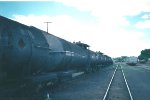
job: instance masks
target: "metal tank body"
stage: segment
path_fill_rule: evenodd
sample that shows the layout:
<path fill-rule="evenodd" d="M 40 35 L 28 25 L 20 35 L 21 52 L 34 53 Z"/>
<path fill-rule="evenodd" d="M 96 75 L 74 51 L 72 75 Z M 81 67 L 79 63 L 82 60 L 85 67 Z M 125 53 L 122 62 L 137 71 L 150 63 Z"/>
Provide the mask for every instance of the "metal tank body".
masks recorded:
<path fill-rule="evenodd" d="M 3 17 L 0 17 L 0 37 L 1 35 L 0 44 L 1 46 L 0 51 L 1 49 L 0 58 L 0 63 L 2 67 L 2 70 L 10 76 L 12 77 L 15 76 L 23 76 L 34 75 L 45 72 L 55 71 L 67 69 L 83 69 L 89 63 L 87 63 L 90 59 L 88 55 L 88 51 L 85 49 L 74 43 L 74 44 L 57 37 L 47 33 L 34 27 L 29 27 L 14 21 L 8 19 Z"/>
<path fill-rule="evenodd" d="M 92 51 L 87 49 L 89 46 L 86 44 L 80 42 L 72 43 L 60 38 L 48 33 L 31 26 L 32 27 L 30 27 L 0 16 L 0 71 L 2 74 L 0 76 L 15 77 L 24 77 L 42 74 L 43 73 L 58 72 L 58 71 L 74 69 L 77 70 L 85 70 L 94 66 L 107 64 L 108 60 L 106 56 Z"/>

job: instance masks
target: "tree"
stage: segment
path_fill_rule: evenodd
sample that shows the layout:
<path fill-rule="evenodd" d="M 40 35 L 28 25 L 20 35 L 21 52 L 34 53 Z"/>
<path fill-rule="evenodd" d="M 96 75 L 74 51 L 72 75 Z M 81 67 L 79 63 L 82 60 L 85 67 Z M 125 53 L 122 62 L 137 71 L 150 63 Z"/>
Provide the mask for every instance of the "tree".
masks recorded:
<path fill-rule="evenodd" d="M 146 60 L 147 61 L 150 57 L 150 49 L 144 49 L 146 50 L 142 50 L 141 53 L 138 57 L 139 60 Z"/>

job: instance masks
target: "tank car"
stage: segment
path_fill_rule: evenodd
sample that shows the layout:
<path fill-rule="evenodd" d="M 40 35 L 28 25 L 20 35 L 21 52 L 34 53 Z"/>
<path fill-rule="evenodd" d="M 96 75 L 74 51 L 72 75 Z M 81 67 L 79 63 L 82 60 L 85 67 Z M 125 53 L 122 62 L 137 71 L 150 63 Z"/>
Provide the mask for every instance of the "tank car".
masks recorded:
<path fill-rule="evenodd" d="M 94 52 L 88 49 L 89 45 L 80 42 L 72 43 L 53 35 L 36 28 L 32 26 L 27 26 L 12 20 L 8 19 L 4 17 L 0 16 L 0 67 L 2 79 L 19 79 L 17 78 L 22 79 L 28 77 L 32 77 L 42 75 L 48 73 L 58 72 L 72 70 L 90 71 L 97 70 L 100 65 L 107 65 L 111 64 L 111 59 L 107 58 L 109 57 L 104 55 Z"/>
<path fill-rule="evenodd" d="M 1 44 L 0 51 L 0 63 L 1 69 L 4 73 L 4 75 L 11 78 L 14 77 L 20 77 L 20 78 L 39 74 L 44 73 L 54 72 L 64 70 L 74 69 L 79 70 L 88 70 L 95 67 L 92 66 L 96 66 L 101 59 L 98 58 L 98 54 L 94 52 L 87 49 L 89 46 L 80 42 L 74 43 L 69 42 L 65 40 L 43 31 L 31 26 L 30 27 L 11 20 L 3 17 L 1 15 L 0 20 L 0 46 Z M 107 62 L 105 57 L 104 63 Z"/>
<path fill-rule="evenodd" d="M 27 90 L 31 87 L 27 84 L 33 83 L 40 84 L 40 88 L 42 83 L 43 84 L 52 84 L 59 81 L 62 78 L 76 76 L 82 73 L 82 72 L 72 75 L 72 73 L 77 71 L 77 72 L 81 71 L 86 72 L 92 72 L 96 71 L 100 69 L 100 67 L 110 65 L 112 64 L 112 60 L 109 56 L 103 55 L 103 54 L 99 52 L 95 52 L 88 49 L 89 45 L 80 42 L 76 42 L 72 43 L 53 35 L 36 28 L 32 26 L 27 26 L 17 22 L 4 17 L 0 16 L 0 85 L 1 87 L 1 82 L 13 84 L 11 83 L 13 82 L 17 83 L 17 88 L 20 87 L 28 87 Z M 18 81 L 20 85 L 18 87 Z M 1 97 L 1 92 L 0 95 Z"/>

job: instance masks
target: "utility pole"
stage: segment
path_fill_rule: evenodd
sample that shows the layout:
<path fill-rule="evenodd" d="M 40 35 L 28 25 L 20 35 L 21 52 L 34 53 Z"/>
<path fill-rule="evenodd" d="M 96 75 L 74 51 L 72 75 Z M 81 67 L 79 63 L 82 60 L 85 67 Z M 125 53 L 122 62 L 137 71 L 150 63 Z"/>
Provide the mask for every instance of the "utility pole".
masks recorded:
<path fill-rule="evenodd" d="M 47 24 L 47 34 L 48 32 L 48 24 L 53 22 L 43 22 Z"/>

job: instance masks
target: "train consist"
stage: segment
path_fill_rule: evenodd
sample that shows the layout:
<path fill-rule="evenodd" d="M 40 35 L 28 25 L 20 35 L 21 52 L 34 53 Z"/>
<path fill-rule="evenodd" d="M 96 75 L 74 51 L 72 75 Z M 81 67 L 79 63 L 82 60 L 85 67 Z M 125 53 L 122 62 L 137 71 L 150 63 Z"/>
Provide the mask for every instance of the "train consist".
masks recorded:
<path fill-rule="evenodd" d="M 32 26 L 27 26 L 12 20 L 8 19 L 4 17 L 0 16 L 0 79 L 2 80 L 6 80 L 10 79 L 19 80 L 27 79 L 39 81 L 47 81 L 51 79 L 51 77 L 63 77 L 64 73 L 68 73 L 72 71 L 80 71 L 89 72 L 98 70 L 100 67 L 105 66 L 112 65 L 113 63 L 112 59 L 110 57 L 99 52 L 94 52 L 88 49 L 89 45 L 80 42 L 72 43 L 43 31 Z"/>

